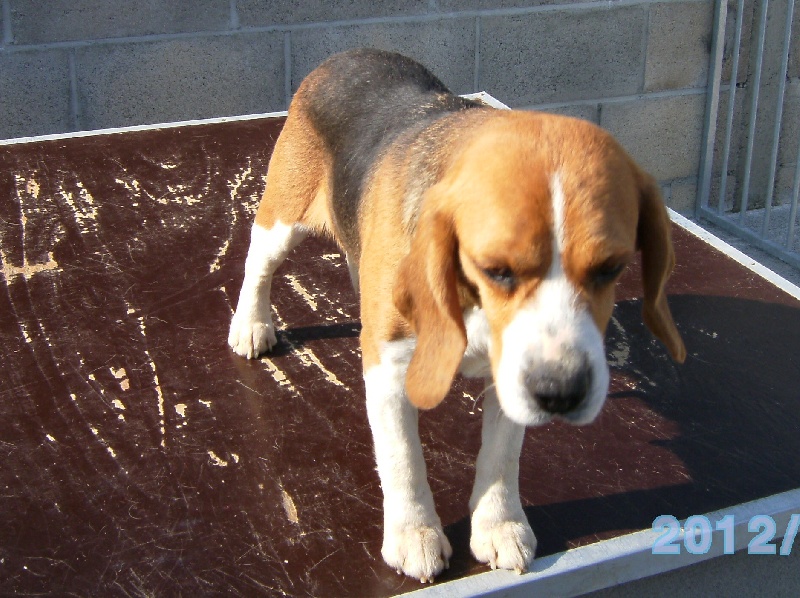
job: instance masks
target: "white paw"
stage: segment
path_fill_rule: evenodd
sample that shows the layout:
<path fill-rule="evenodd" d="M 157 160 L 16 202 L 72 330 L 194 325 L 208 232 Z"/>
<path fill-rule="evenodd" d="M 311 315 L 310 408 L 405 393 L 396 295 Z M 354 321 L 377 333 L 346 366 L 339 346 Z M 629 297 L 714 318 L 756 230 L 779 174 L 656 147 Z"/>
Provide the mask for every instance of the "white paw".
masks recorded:
<path fill-rule="evenodd" d="M 233 316 L 230 328 L 228 343 L 236 354 L 249 359 L 253 359 L 274 347 L 277 343 L 274 326 L 270 320 L 264 322 L 254 321 L 246 317 L 240 317 L 238 313 Z"/>
<path fill-rule="evenodd" d="M 493 521 L 477 521 L 473 517 L 470 546 L 473 554 L 477 560 L 489 564 L 492 569 L 504 569 L 513 570 L 520 574 L 526 571 L 534 558 L 537 542 L 532 530 L 526 519 L 521 520 Z"/>
<path fill-rule="evenodd" d="M 449 565 L 448 561 L 453 552 L 449 542 L 440 525 L 432 526 L 420 525 L 385 531 L 382 553 L 384 560 L 399 573 L 403 573 L 424 583 L 429 583 L 433 581 L 434 577 Z"/>

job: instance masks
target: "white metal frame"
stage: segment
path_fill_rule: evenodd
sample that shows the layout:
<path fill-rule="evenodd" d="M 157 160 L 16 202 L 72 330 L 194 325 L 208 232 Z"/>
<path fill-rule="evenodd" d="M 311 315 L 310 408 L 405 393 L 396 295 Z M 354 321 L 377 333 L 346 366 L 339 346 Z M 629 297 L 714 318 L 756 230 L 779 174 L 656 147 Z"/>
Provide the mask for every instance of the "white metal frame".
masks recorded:
<path fill-rule="evenodd" d="M 710 551 L 702 555 L 690 554 L 683 549 L 679 555 L 660 555 L 652 553 L 654 542 L 661 532 L 648 529 L 534 560 L 532 571 L 521 576 L 509 571 L 491 571 L 432 586 L 405 594 L 409 598 L 462 598 L 468 596 L 501 596 L 505 598 L 520 598 L 534 596 L 575 596 L 667 572 L 717 557 L 723 558 L 723 531 L 713 531 Z M 779 531 L 787 529 L 791 515 L 800 511 L 800 489 L 790 491 L 706 514 L 712 525 L 727 516 L 734 516 L 733 538 L 735 551 L 746 549 L 754 534 L 748 531 L 748 522 L 755 516 L 768 516 L 773 518 Z M 683 526 L 678 541 L 683 541 Z"/>

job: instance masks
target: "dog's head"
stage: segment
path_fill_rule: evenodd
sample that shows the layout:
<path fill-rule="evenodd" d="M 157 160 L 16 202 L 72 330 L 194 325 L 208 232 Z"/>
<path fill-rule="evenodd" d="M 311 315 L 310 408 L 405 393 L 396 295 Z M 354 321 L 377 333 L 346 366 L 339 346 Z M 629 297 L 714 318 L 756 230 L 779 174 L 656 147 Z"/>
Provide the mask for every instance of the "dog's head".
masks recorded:
<path fill-rule="evenodd" d="M 518 423 L 530 425 L 546 422 L 556 415 L 577 424 L 592 422 L 604 403 L 610 379 L 602 339 L 615 302 L 615 283 L 638 249 L 641 253 L 645 324 L 663 342 L 676 362 L 685 360 L 685 349 L 668 308 L 664 287 L 674 265 L 669 219 L 655 181 L 642 171 L 607 132 L 584 121 L 538 114 L 506 113 L 484 124 L 451 161 L 442 179 L 430 188 L 421 207 L 409 254 L 401 265 L 395 289 L 395 304 L 417 334 L 417 345 L 408 370 L 406 387 L 410 401 L 420 408 L 433 408 L 444 398 L 459 367 L 467 343 L 463 307 L 475 301 L 483 310 L 490 330 L 489 357 L 499 399 L 506 415 Z"/>

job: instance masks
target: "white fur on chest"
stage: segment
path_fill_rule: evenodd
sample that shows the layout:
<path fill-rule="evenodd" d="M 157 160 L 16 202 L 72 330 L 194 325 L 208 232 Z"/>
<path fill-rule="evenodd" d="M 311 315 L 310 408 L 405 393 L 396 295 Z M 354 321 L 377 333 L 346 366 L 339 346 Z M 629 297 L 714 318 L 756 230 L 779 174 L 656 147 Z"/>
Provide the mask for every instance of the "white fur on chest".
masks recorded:
<path fill-rule="evenodd" d="M 483 309 L 475 306 L 465 310 L 463 314 L 468 343 L 459 370 L 460 375 L 470 378 L 487 378 L 492 376 L 489 354 L 491 343 L 491 338 L 489 324 Z M 407 367 L 416 346 L 416 338 L 414 337 L 401 341 L 396 341 L 386 344 L 382 352 L 382 362 L 391 354 L 391 359 L 403 364 L 403 373 Z"/>
<path fill-rule="evenodd" d="M 476 306 L 464 311 L 464 322 L 467 333 L 468 343 L 459 370 L 462 375 L 468 377 L 479 377 L 486 378 L 491 376 L 491 368 L 489 358 L 491 339 L 490 328 L 484 310 Z"/>

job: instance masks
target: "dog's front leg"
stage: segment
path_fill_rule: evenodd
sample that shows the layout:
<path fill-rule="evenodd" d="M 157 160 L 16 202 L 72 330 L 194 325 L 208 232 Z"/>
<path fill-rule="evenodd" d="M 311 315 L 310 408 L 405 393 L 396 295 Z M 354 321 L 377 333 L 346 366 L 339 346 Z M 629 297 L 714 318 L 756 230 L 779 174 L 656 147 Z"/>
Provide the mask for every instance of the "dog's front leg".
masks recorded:
<path fill-rule="evenodd" d="M 501 410 L 493 385 L 487 389 L 483 404 L 482 443 L 476 466 L 476 478 L 470 502 L 472 528 L 470 545 L 474 556 L 480 561 L 487 563 L 493 568 L 512 569 L 522 574 L 533 560 L 536 547 L 536 540 L 522 507 L 519 495 L 519 460 L 525 431 L 525 427 L 510 421 Z"/>
<path fill-rule="evenodd" d="M 381 354 L 380 363 L 369 368 L 365 373 L 367 409 L 374 440 L 376 460 L 384 498 L 384 537 L 382 554 L 386 562 L 398 571 L 428 583 L 447 566 L 452 550 L 435 509 L 432 494 L 427 481 L 425 464 L 418 432 L 418 411 L 406 398 L 404 387 L 405 377 L 413 346 L 410 341 L 394 341 L 387 344 Z"/>

